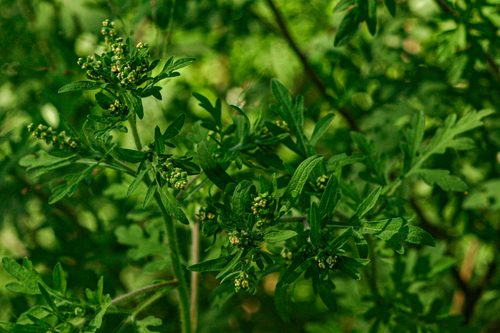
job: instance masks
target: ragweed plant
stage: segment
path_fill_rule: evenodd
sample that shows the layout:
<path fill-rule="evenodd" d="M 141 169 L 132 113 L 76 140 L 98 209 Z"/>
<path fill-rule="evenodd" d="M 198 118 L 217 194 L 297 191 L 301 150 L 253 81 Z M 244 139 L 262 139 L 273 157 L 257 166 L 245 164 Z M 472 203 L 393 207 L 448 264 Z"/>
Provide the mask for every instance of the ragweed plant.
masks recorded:
<path fill-rule="evenodd" d="M 149 110 L 144 110 L 142 99 L 151 97 L 162 100 L 160 81 L 180 75 L 177 71 L 193 62 L 194 58 L 168 59 L 160 72 L 152 76 L 160 60 L 151 61 L 148 45 L 117 36 L 114 23 L 106 20 L 102 29 L 108 51 L 77 60 L 89 80 L 70 83 L 59 89 L 60 93 L 82 90 L 99 90 L 94 96 L 102 111 L 88 115 L 84 130 L 70 136 L 41 124 L 32 124 L 27 129 L 36 137 L 54 146 L 49 155 L 44 151 L 24 157 L 19 163 L 40 175 L 75 164 L 81 166 L 78 172 L 64 177 L 64 182 L 53 189 L 49 202 L 55 203 L 74 194 L 84 181 L 91 182 L 97 169 L 106 168 L 133 178 L 126 191 L 126 196 L 131 196 L 139 186 L 143 186 L 142 209 L 162 216 L 164 223 L 161 233 L 154 224 L 147 224 L 144 228 L 151 237 L 145 237 L 142 225 L 118 228 L 115 234 L 122 244 L 138 247 L 131 257 L 146 260 L 152 254 L 167 256 L 174 280 L 159 283 L 113 299 L 103 292 L 104 279 L 100 280 L 96 291 L 86 291 L 85 298 L 78 298 L 67 291 L 63 268 L 58 264 L 53 270 L 53 287 L 44 281 L 27 258 L 20 265 L 8 257 L 3 260 L 4 269 L 20 282 L 6 286 L 12 291 L 39 296 L 47 306 L 37 305 L 21 315 L 15 323 L 1 323 L 0 327 L 6 332 L 95 332 L 101 329 L 121 331 L 125 327 L 141 332 L 151 332 L 147 327 L 161 325 L 160 320 L 151 316 L 139 321 L 135 316 L 174 287 L 177 293 L 182 332 L 193 331 L 190 292 L 196 289 L 187 278 L 187 271 L 214 272 L 222 285 L 213 292 L 215 299 L 226 300 L 237 294 L 256 294 L 265 279 L 274 274 L 280 274 L 273 288 L 276 307 L 283 321 L 291 321 L 289 304 L 296 285 L 309 281 L 314 292 L 329 309 L 336 309 L 335 278 L 360 280 L 362 272 L 373 277 L 375 273 L 365 273 L 381 254 L 375 248 L 392 248 L 398 255 L 405 252 L 402 242 L 423 246 L 435 246 L 435 240 L 424 230 L 412 224 L 413 214 L 398 195 L 397 189 L 411 178 L 419 177 L 430 185 L 436 184 L 446 191 L 466 191 L 466 183 L 446 170 L 424 168 L 426 160 L 449 149 L 471 149 L 470 141 L 461 134 L 480 126 L 490 111 L 471 111 L 458 120 L 456 115 L 450 115 L 442 127 L 424 140 L 425 120 L 423 113 L 416 113 L 401 145 L 401 156 L 391 164 L 383 160 L 370 140 L 360 132 L 352 135 L 359 151 L 353 155 L 321 156 L 317 150 L 317 143 L 327 132 L 335 114 L 327 114 L 316 123 L 312 134 L 306 134 L 304 127 L 305 110 L 302 96 L 293 99 L 287 88 L 277 80 L 271 81 L 271 92 L 277 102 L 252 122 L 244 109 L 231 104 L 232 118 L 226 121 L 222 116 L 222 102 L 219 98 L 213 105 L 208 98 L 196 93 L 192 94 L 212 117 L 192 124 L 192 131 L 187 136 L 193 149 L 178 147 L 171 141 L 183 130 L 186 115 L 180 114 L 165 130 L 157 126 L 149 128 L 154 141 L 144 145 L 137 129 L 137 119 L 147 119 Z M 201 224 L 201 230 L 207 241 L 212 241 L 212 258 L 191 264 L 183 260 L 176 232 L 197 221 Z M 123 300 L 151 290 L 158 291 L 130 314 L 119 306 Z M 112 132 L 131 133 L 136 149 L 120 147 Z M 343 168 L 352 165 L 359 169 L 355 183 L 343 178 Z M 109 328 L 106 321 L 111 313 L 118 313 L 125 317 L 117 327 Z M 286 147 L 295 154 L 295 163 L 283 162 L 279 147 Z M 404 317 L 409 311 L 403 299 L 395 298 L 397 313 Z M 372 284 L 374 315 L 380 291 Z M 165 236 L 168 248 L 160 240 L 160 234 Z"/>

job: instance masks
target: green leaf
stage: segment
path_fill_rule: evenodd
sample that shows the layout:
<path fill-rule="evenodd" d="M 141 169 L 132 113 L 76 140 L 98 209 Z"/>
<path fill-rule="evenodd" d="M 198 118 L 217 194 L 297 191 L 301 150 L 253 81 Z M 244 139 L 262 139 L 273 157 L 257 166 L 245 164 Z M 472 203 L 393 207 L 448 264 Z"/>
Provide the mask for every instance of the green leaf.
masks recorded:
<path fill-rule="evenodd" d="M 319 212 L 317 211 L 319 210 L 318 206 L 316 202 L 312 202 L 309 215 L 308 220 L 310 227 L 310 236 L 311 242 L 313 246 L 317 245 L 320 242 L 321 238 L 322 225 L 321 224 L 321 216 Z"/>
<path fill-rule="evenodd" d="M 163 135 L 163 139 L 166 140 L 170 139 L 178 135 L 180 132 L 184 124 L 186 118 L 186 114 L 182 114 L 179 116 L 168 126 Z"/>
<path fill-rule="evenodd" d="M 350 6 L 354 6 L 355 4 L 355 0 L 340 0 L 334 8 L 333 12 L 334 14 L 337 13 L 347 10 Z"/>
<path fill-rule="evenodd" d="M 355 240 L 355 244 L 357 248 L 359 256 L 362 258 L 368 258 L 369 250 L 368 244 L 366 240 L 358 231 L 354 230 L 353 231 L 353 235 Z"/>
<path fill-rule="evenodd" d="M 263 237 L 263 240 L 268 243 L 272 244 L 289 239 L 296 236 L 298 234 L 294 231 L 290 230 L 275 230 L 267 232 Z"/>
<path fill-rule="evenodd" d="M 358 268 L 366 265 L 369 261 L 370 260 L 364 259 L 358 259 L 342 256 L 341 256 L 339 261 L 336 263 L 335 268 L 336 268 L 342 271 L 348 275 L 353 279 L 358 280 L 360 280 L 360 274 L 357 269 Z"/>
<path fill-rule="evenodd" d="M 335 174 L 332 174 L 328 180 L 326 187 L 321 197 L 319 205 L 319 216 L 322 217 L 326 216 L 329 220 L 332 218 L 334 214 L 339 201 L 341 197 L 341 192 L 339 186 L 338 180 Z"/>
<path fill-rule="evenodd" d="M 274 302 L 277 310 L 281 318 L 285 323 L 289 323 L 290 321 L 290 317 L 288 301 L 288 285 L 279 288 L 277 287 L 275 288 L 274 297 Z"/>
<path fill-rule="evenodd" d="M 93 90 L 101 88 L 104 86 L 104 83 L 99 82 L 85 81 L 76 81 L 78 82 L 73 82 L 65 85 L 58 90 L 58 93 L 62 93 L 74 91 L 87 90 Z"/>
<path fill-rule="evenodd" d="M 66 291 L 67 286 L 67 282 L 65 277 L 64 272 L 60 263 L 57 263 L 54 268 L 53 271 L 53 280 L 55 288 L 59 291 L 64 294 Z"/>
<path fill-rule="evenodd" d="M 394 18 L 396 14 L 396 0 L 384 0 L 385 5 L 389 12 Z"/>
<path fill-rule="evenodd" d="M 120 226 L 116 228 L 115 233 L 118 243 L 129 246 L 131 247 L 127 252 L 128 257 L 134 260 L 138 260 L 156 255 L 166 256 L 169 251 L 167 245 L 163 244 L 163 240 L 161 236 L 161 232 L 156 228 L 152 228 L 148 229 L 148 236 L 145 235 L 143 229 L 137 224 L 132 224 L 128 226 Z"/>
<path fill-rule="evenodd" d="M 182 58 L 174 62 L 173 61 L 173 55 L 167 62 L 162 71 L 162 72 L 171 73 L 177 70 L 185 67 L 197 60 L 194 58 Z"/>
<path fill-rule="evenodd" d="M 55 304 L 52 298 L 48 292 L 42 285 L 43 284 L 38 283 L 38 287 L 42 296 L 48 304 L 49 306 L 54 312 L 58 318 L 64 320 L 64 318 Z"/>
<path fill-rule="evenodd" d="M 100 306 L 98 311 L 85 330 L 84 333 L 94 333 L 101 327 L 104 315 L 106 314 L 107 310 L 111 305 L 111 301 L 109 300 L 109 296 L 106 298 L 108 298 L 106 302 Z"/>
<path fill-rule="evenodd" d="M 136 177 L 132 182 L 129 187 L 127 191 L 127 197 L 131 195 L 140 184 L 148 171 L 148 168 L 144 168 L 138 173 Z"/>
<path fill-rule="evenodd" d="M 468 187 L 467 184 L 458 177 L 450 174 L 450 170 L 434 169 L 420 169 L 416 172 L 427 184 L 432 185 L 436 184 L 444 190 L 447 191 L 453 191 L 462 192 L 466 191 Z"/>
<path fill-rule="evenodd" d="M 40 290 L 38 284 L 43 282 L 39 274 L 33 267 L 32 263 L 28 258 L 24 258 L 22 266 L 12 259 L 8 257 L 4 257 L 2 260 L 2 265 L 4 269 L 9 275 L 13 277 L 19 281 L 19 283 L 14 282 L 6 284 L 6 289 L 7 289 L 13 292 L 21 293 L 29 295 L 36 295 L 40 294 Z"/>
<path fill-rule="evenodd" d="M 301 253 L 295 255 L 292 262 L 287 268 L 285 272 L 281 275 L 279 280 L 276 286 L 276 289 L 281 288 L 294 282 L 294 281 L 302 274 L 295 271 L 304 261 L 303 255 Z"/>
<path fill-rule="evenodd" d="M 157 189 L 160 195 L 162 202 L 166 209 L 168 214 L 176 218 L 180 222 L 184 224 L 189 224 L 189 221 L 181 208 L 179 203 L 177 199 L 168 191 L 168 186 L 166 190 L 159 185 Z"/>
<path fill-rule="evenodd" d="M 161 132 L 159 126 L 156 126 L 155 129 L 155 151 L 160 155 L 165 153 L 165 145 L 163 137 Z"/>
<path fill-rule="evenodd" d="M 340 235 L 334 239 L 329 243 L 328 248 L 334 250 L 342 248 L 347 241 L 353 236 L 353 228 L 351 227 L 346 230 Z"/>
<path fill-rule="evenodd" d="M 141 119 L 143 118 L 144 114 L 143 106 L 141 97 L 137 95 L 133 92 L 126 90 L 123 94 L 132 112 L 136 114 Z"/>
<path fill-rule="evenodd" d="M 245 216 L 246 207 L 249 207 L 250 200 L 249 195 L 251 191 L 254 186 L 252 182 L 247 180 L 242 180 L 236 187 L 233 194 L 232 203 L 233 211 L 236 217 L 243 220 Z"/>
<path fill-rule="evenodd" d="M 416 114 L 413 118 L 411 124 L 410 129 L 407 133 L 406 138 L 406 143 L 402 147 L 405 154 L 404 163 L 404 171 L 407 172 L 411 168 L 418 153 L 424 136 L 425 128 L 425 114 L 421 111 Z"/>
<path fill-rule="evenodd" d="M 202 140 L 197 147 L 199 164 L 209 179 L 218 187 L 223 190 L 224 190 L 227 184 L 235 182 L 230 175 L 226 173 L 226 172 L 212 156 L 211 152 L 208 147 L 206 140 Z"/>
<path fill-rule="evenodd" d="M 318 291 L 318 293 L 320 297 L 323 302 L 330 310 L 334 311 L 338 310 L 337 307 L 336 296 L 332 291 L 334 287 L 330 280 L 325 280 L 327 281 L 320 281 Z"/>
<path fill-rule="evenodd" d="M 335 37 L 334 46 L 338 47 L 342 46 L 346 44 L 353 38 L 357 31 L 360 23 L 363 21 L 363 17 L 362 17 L 360 8 L 356 0 L 356 5 L 353 6 L 345 15 L 338 29 L 337 33 Z"/>
<path fill-rule="evenodd" d="M 188 270 L 200 272 L 215 271 L 219 271 L 225 267 L 226 267 L 228 263 L 231 260 L 227 257 L 220 257 L 220 258 L 208 260 L 203 262 L 192 265 L 187 267 Z"/>
<path fill-rule="evenodd" d="M 143 208 L 144 210 L 149 203 L 150 203 L 153 198 L 157 188 L 157 186 L 156 182 L 152 182 L 148 188 L 145 198 L 143 202 Z"/>
<path fill-rule="evenodd" d="M 162 324 L 162 320 L 153 316 L 149 316 L 141 320 L 135 320 L 134 322 L 137 329 L 139 333 L 157 333 L 156 331 L 152 331 L 148 329 L 148 326 L 161 326 Z"/>
<path fill-rule="evenodd" d="M 312 146 L 315 146 L 317 142 L 324 134 L 326 132 L 332 121 L 335 116 L 335 114 L 331 113 L 329 113 L 318 121 L 316 124 L 312 136 L 311 134 L 310 142 Z"/>
<path fill-rule="evenodd" d="M 369 30 L 372 36 L 376 34 L 377 26 L 377 15 L 376 17 L 377 9 L 377 1 L 375 0 L 367 0 L 367 7 L 368 5 L 367 12 L 366 23 L 367 23 Z"/>
<path fill-rule="evenodd" d="M 382 187 L 377 187 L 369 194 L 367 198 L 364 199 L 358 207 L 355 213 L 349 220 L 349 224 L 358 224 L 361 219 L 374 207 L 377 202 L 381 192 Z"/>
<path fill-rule="evenodd" d="M 303 188 L 315 166 L 323 160 L 323 157 L 319 155 L 315 155 L 308 158 L 301 163 L 295 171 L 283 195 L 280 199 L 280 204 L 285 206 L 285 211 L 288 211 L 295 203 L 302 192 Z"/>
<path fill-rule="evenodd" d="M 222 126 L 221 121 L 221 103 L 220 99 L 217 99 L 215 107 L 214 107 L 208 99 L 202 95 L 197 93 L 192 93 L 193 97 L 195 97 L 200 103 L 199 105 L 211 114 L 214 119 L 219 130 L 221 130 Z"/>
<path fill-rule="evenodd" d="M 222 269 L 216 277 L 216 279 L 218 279 L 222 277 L 226 274 L 232 271 L 240 262 L 240 260 L 243 254 L 244 250 L 239 250 L 233 257 L 229 263 Z"/>
<path fill-rule="evenodd" d="M 146 157 L 146 153 L 141 151 L 115 147 L 113 151 L 117 156 L 120 159 L 130 163 L 138 163 L 143 161 Z"/>
<path fill-rule="evenodd" d="M 80 183 L 85 180 L 88 182 L 90 181 L 93 170 L 98 166 L 96 165 L 92 165 L 79 174 L 67 175 L 63 177 L 66 182 L 63 184 L 55 188 L 52 192 L 52 194 L 49 199 L 49 204 L 53 204 L 57 202 L 66 196 L 71 197 L 76 191 Z"/>

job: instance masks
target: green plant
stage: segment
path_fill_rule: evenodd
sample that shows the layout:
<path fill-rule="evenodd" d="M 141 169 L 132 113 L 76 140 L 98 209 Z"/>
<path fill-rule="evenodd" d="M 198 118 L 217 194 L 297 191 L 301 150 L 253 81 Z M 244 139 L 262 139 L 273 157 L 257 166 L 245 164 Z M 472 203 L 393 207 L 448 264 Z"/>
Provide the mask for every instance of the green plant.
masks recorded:
<path fill-rule="evenodd" d="M 293 300 L 306 287 L 332 312 L 343 307 L 339 294 L 348 294 L 353 280 L 358 280 L 370 290 L 364 295 L 364 319 L 370 323 L 370 330 L 441 332 L 460 330 L 461 317 L 450 313 L 441 300 L 433 294 L 424 301 L 414 289 L 434 279 L 456 263 L 435 239 L 439 236 L 430 224 L 420 228 L 414 220 L 425 220 L 407 190 L 417 179 L 446 193 L 461 195 L 469 188 L 465 180 L 450 172 L 450 167 L 430 163 L 434 157 L 456 151 L 468 151 L 475 147 L 474 140 L 463 134 L 482 127 L 484 118 L 494 113 L 491 109 L 447 115 L 442 124 L 430 124 L 423 111 L 411 110 L 399 129 L 400 151 L 384 155 L 375 143 L 376 138 L 354 126 L 347 140 L 353 140 L 354 152 L 335 154 L 321 146 L 322 142 L 333 142 L 330 129 L 335 114 L 327 112 L 306 130 L 307 111 L 301 94 L 295 98 L 281 82 L 273 78 L 270 87 L 274 102 L 257 114 L 240 105 L 229 105 L 229 112 L 220 98 L 214 103 L 200 93 L 191 94 L 212 118 L 194 119 L 188 114 L 176 114 L 164 129 L 147 122 L 154 110 L 143 107 L 143 99 L 151 97 L 162 101 L 162 80 L 178 77 L 178 71 L 194 62 L 194 58 L 168 59 L 159 71 L 160 60 L 150 61 L 149 45 L 118 37 L 113 22 L 105 20 L 102 31 L 109 49 L 102 54 L 79 59 L 78 63 L 90 81 L 79 81 L 62 86 L 60 93 L 96 89 L 95 100 L 99 108 L 93 108 L 80 130 L 57 131 L 44 124 L 30 124 L 27 129 L 33 136 L 51 144 L 49 154 L 44 150 L 24 156 L 18 163 L 39 177 L 62 171 L 63 181 L 54 186 L 47 202 L 56 205 L 99 179 L 99 174 L 106 172 L 119 180 L 112 185 L 115 197 L 133 202 L 128 224 L 115 227 L 113 233 L 118 243 L 127 247 L 127 258 L 141 263 L 144 271 L 157 272 L 166 267 L 172 270 L 173 280 L 163 280 L 114 298 L 104 292 L 107 278 L 100 277 L 96 291 L 86 290 L 84 295 L 68 289 L 62 264 L 57 264 L 52 271 L 53 283 L 46 283 L 28 258 L 21 265 L 8 257 L 3 259 L 4 270 L 19 282 L 7 284 L 7 289 L 35 297 L 35 302 L 12 323 L 0 322 L 0 329 L 9 332 L 119 332 L 131 329 L 140 332 L 151 332 L 165 322 L 149 313 L 151 304 L 175 289 L 182 332 L 197 330 L 196 298 L 198 278 L 214 275 L 220 285 L 211 294 L 212 303 L 222 308 L 233 298 L 258 294 L 264 283 L 275 278 L 272 290 L 275 307 L 282 321 L 288 324 L 294 320 Z M 376 30 L 375 2 L 339 1 L 336 11 L 348 9 L 335 38 L 335 45 L 344 45 L 354 37 L 360 23 L 366 21 L 372 35 Z M 199 227 L 205 239 L 190 238 L 194 245 L 207 245 L 207 259 L 197 261 L 184 242 L 198 232 Z M 121 305 L 140 297 L 144 300 L 132 309 Z M 130 132 L 135 148 L 126 145 L 122 137 Z M 394 16 L 395 1 L 385 1 L 387 7 Z M 410 248 L 410 259 L 404 259 L 405 245 Z M 354 122 L 345 111 L 341 111 L 348 123 Z M 337 95 L 348 85 L 334 89 Z M 431 252 L 419 246 L 436 247 Z M 188 271 L 203 273 L 188 277 Z"/>

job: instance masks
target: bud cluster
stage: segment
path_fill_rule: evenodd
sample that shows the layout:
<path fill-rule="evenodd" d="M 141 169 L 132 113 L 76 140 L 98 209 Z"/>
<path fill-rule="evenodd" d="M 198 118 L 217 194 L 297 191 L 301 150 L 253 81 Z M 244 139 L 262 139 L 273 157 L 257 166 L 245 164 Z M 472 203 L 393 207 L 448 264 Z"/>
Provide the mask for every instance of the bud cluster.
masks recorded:
<path fill-rule="evenodd" d="M 200 208 L 198 216 L 199 216 L 200 221 L 210 221 L 216 219 L 216 215 L 213 213 L 206 210 L 208 210 L 208 206 L 207 208 L 201 207 L 203 208 Z"/>
<path fill-rule="evenodd" d="M 110 46 L 110 50 L 99 56 L 89 56 L 85 59 L 80 57 L 77 63 L 82 69 L 86 69 L 88 78 L 94 80 L 103 80 L 107 82 L 114 82 L 121 86 L 130 86 L 134 87 L 143 83 L 143 79 L 149 68 L 149 49 L 147 43 L 140 43 L 135 46 L 131 46 L 125 43 L 122 37 L 116 37 L 115 23 L 105 20 L 101 32 L 105 37 L 106 43 Z"/>
<path fill-rule="evenodd" d="M 174 164 L 170 158 L 159 158 L 157 167 L 160 174 L 167 182 L 169 187 L 173 187 L 176 189 L 184 189 L 187 184 L 187 172 L 181 168 L 174 165 Z"/>
<path fill-rule="evenodd" d="M 246 291 L 250 288 L 249 274 L 242 272 L 239 276 L 235 278 L 234 283 L 235 287 L 235 291 L 238 292 L 239 290 L 243 290 Z"/>
<path fill-rule="evenodd" d="M 39 139 L 44 140 L 47 144 L 51 144 L 61 150 L 74 150 L 81 146 L 78 140 L 69 136 L 67 136 L 65 131 L 57 132 L 50 127 L 40 124 L 37 126 L 33 123 L 27 126 L 29 132 L 31 132 L 33 136 L 37 137 Z"/>
<path fill-rule="evenodd" d="M 125 116 L 128 114 L 128 108 L 124 103 L 117 99 L 111 104 L 110 103 L 108 110 L 110 111 L 110 115 L 114 117 Z"/>
<path fill-rule="evenodd" d="M 262 227 L 265 223 L 269 223 L 273 221 L 275 217 L 273 208 L 275 204 L 275 199 L 273 195 L 271 195 L 267 192 L 263 193 L 259 193 L 253 200 L 251 209 L 253 214 L 259 218 L 259 220 L 257 223 L 257 227 Z"/>
<path fill-rule="evenodd" d="M 276 120 L 275 123 L 277 126 L 287 131 L 288 132 L 290 132 L 289 126 L 288 125 L 285 121 L 281 120 Z"/>
<path fill-rule="evenodd" d="M 228 236 L 231 244 L 237 247 L 243 248 L 247 246 L 255 241 L 255 236 L 253 232 L 246 230 L 236 230 L 231 232 L 230 232 Z"/>
<path fill-rule="evenodd" d="M 321 190 L 325 190 L 326 188 L 327 183 L 329 179 L 329 177 L 325 175 L 321 175 L 323 176 L 318 177 L 316 181 L 316 186 Z"/>
<path fill-rule="evenodd" d="M 317 264 L 320 269 L 324 269 L 328 268 L 329 269 L 333 269 L 337 263 L 338 257 L 337 255 L 330 255 L 326 253 L 316 256 L 315 258 L 317 262 Z"/>
<path fill-rule="evenodd" d="M 286 247 L 284 247 L 281 252 L 282 259 L 283 258 L 288 260 L 292 260 L 293 258 L 293 252 L 289 249 Z"/>

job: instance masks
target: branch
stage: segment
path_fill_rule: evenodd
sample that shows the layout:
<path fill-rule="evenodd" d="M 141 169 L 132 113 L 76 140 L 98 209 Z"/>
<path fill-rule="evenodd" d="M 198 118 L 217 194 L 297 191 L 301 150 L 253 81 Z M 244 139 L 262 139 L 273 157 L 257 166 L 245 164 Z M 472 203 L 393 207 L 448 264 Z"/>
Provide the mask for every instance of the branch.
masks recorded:
<path fill-rule="evenodd" d="M 272 0 L 266 0 L 273 13 L 275 17 L 277 23 L 284 37 L 299 59 L 303 66 L 306 73 L 313 83 L 317 88 L 326 100 L 327 99 L 330 103 L 334 102 L 334 98 L 328 93 L 326 88 L 324 84 L 315 71 L 310 65 L 306 56 L 300 49 L 295 41 L 291 35 L 288 28 L 283 15 L 276 6 Z M 347 110 L 341 108 L 338 110 L 346 120 L 353 131 L 360 132 L 359 127 L 357 123 Z"/>
<path fill-rule="evenodd" d="M 178 286 L 179 282 L 175 280 L 171 281 L 169 281 L 148 286 L 139 289 L 118 297 L 112 300 L 110 304 L 114 305 L 130 298 L 149 291 L 159 289 L 168 286 Z"/>

